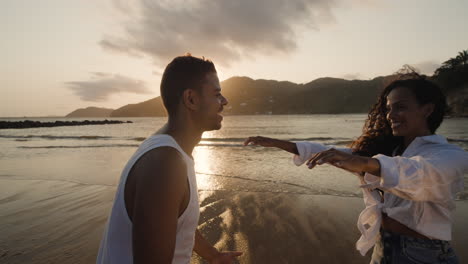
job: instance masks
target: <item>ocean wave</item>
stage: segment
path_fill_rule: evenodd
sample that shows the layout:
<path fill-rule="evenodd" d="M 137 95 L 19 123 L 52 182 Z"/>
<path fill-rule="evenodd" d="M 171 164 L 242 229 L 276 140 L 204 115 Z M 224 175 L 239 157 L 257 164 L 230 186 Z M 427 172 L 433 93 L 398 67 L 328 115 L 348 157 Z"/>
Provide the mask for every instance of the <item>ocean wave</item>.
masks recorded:
<path fill-rule="evenodd" d="M 23 136 L 15 135 L 0 135 L 0 138 L 13 139 L 16 141 L 27 141 L 31 139 L 64 140 L 123 140 L 136 141 L 140 142 L 145 140 L 148 137 L 123 137 L 121 138 L 109 136 L 88 135 L 76 136 L 70 136 L 40 135 L 27 135 Z M 306 138 L 294 138 L 284 139 L 284 140 L 296 142 L 299 141 L 311 141 L 324 142 L 328 145 L 345 145 L 349 144 L 353 142 L 353 140 L 349 138 L 333 137 L 308 137 Z M 201 141 L 203 145 L 203 142 L 232 142 L 241 143 L 245 141 L 248 137 L 228 137 L 224 138 L 202 138 Z M 454 143 L 468 143 L 468 139 L 451 138 L 447 138 L 448 141 Z M 229 146 L 229 144 L 222 144 L 218 146 Z"/>
<path fill-rule="evenodd" d="M 240 138 L 235 137 L 231 138 L 202 138 L 201 141 L 214 142 L 242 142 L 246 140 L 248 138 Z"/>
<path fill-rule="evenodd" d="M 35 146 L 17 146 L 17 148 L 24 149 L 43 149 L 66 148 L 91 148 L 114 147 L 138 147 L 140 144 L 99 144 L 95 145 L 57 145 Z M 238 144 L 234 143 L 199 143 L 196 147 L 210 147 L 231 148 L 241 148 L 246 147 L 239 140 Z M 333 142 L 329 145 L 342 145 L 349 142 L 346 141 L 345 143 L 339 142 Z M 17 139 L 15 141 L 22 142 L 26 142 L 29 140 L 23 139 Z"/>
<path fill-rule="evenodd" d="M 19 146 L 16 148 L 25 149 L 57 149 L 55 148 L 61 149 L 65 149 L 84 148 L 94 148 L 121 147 L 137 147 L 140 145 L 134 144 L 110 144 L 106 145 L 85 145 L 69 146 L 71 145 L 65 146 L 66 145 L 58 146 Z"/>
<path fill-rule="evenodd" d="M 340 191 L 328 188 L 312 188 L 294 183 L 277 180 L 259 179 L 254 179 L 240 176 L 232 175 L 215 174 L 211 173 L 199 172 L 197 170 L 196 174 L 213 177 L 230 178 L 235 180 L 251 182 L 248 188 L 231 188 L 227 186 L 224 188 L 217 187 L 212 189 L 208 188 L 199 188 L 198 191 L 226 191 L 260 193 L 280 193 L 298 195 L 325 195 L 341 197 L 347 197 L 362 198 L 362 192 L 352 192 Z M 23 178 L 16 175 L 4 175 L 0 175 L 0 179 L 6 180 L 35 181 L 43 181 L 66 182 L 83 185 L 116 187 L 116 184 L 91 183 L 83 182 L 77 180 L 63 179 L 52 179 L 30 178 Z M 468 200 L 468 191 L 464 191 L 457 194 L 455 201 L 463 201 Z M 273 190 L 264 187 L 267 184 L 273 184 L 281 186 L 287 186 L 285 189 Z"/>
<path fill-rule="evenodd" d="M 327 195 L 343 197 L 362 197 L 361 192 L 354 193 L 350 192 L 339 191 L 327 188 L 322 188 L 314 189 L 309 187 L 294 183 L 287 182 L 276 180 L 258 179 L 254 179 L 240 176 L 232 175 L 214 174 L 212 173 L 196 172 L 196 174 L 206 175 L 208 176 L 215 177 L 230 178 L 243 181 L 255 182 L 259 185 L 248 185 L 252 188 L 246 189 L 241 188 L 234 190 L 230 188 L 228 189 L 217 188 L 212 190 L 210 189 L 199 189 L 199 191 L 217 191 L 221 190 L 236 191 L 250 192 L 273 193 L 300 194 L 303 195 Z M 266 183 L 271 184 L 286 186 L 290 188 L 294 188 L 297 190 L 288 189 L 278 190 L 262 189 Z"/>
<path fill-rule="evenodd" d="M 346 138 L 336 137 L 338 138 L 330 137 L 309 137 L 305 138 L 287 138 L 282 140 L 293 141 L 323 141 L 336 140 L 343 141 L 341 140 L 351 141 L 351 139 L 350 138 Z M 200 139 L 203 141 L 207 141 L 220 142 L 220 141 L 227 142 L 241 142 L 245 141 L 248 137 L 240 137 L 242 138 L 236 137 L 230 137 L 226 138 L 204 138 Z"/>
<path fill-rule="evenodd" d="M 24 181 L 45 182 L 62 182 L 75 184 L 80 185 L 96 186 L 113 187 L 117 187 L 117 185 L 115 184 L 92 183 L 88 183 L 75 180 L 63 179 L 54 179 L 34 178 L 16 178 L 19 176 L 11 175 L 0 175 L 0 179 L 5 178 L 7 179 L 5 180 L 20 181 Z"/>
<path fill-rule="evenodd" d="M 288 140 L 291 141 L 320 141 L 337 140 L 343 140 L 347 138 L 342 138 L 324 137 L 309 137 L 307 138 L 293 138 Z"/>
<path fill-rule="evenodd" d="M 447 138 L 447 141 L 451 142 L 462 143 L 468 143 L 468 139 L 459 139 L 451 138 Z"/>
<path fill-rule="evenodd" d="M 107 139 L 113 139 L 113 137 L 107 136 L 84 135 L 82 136 L 64 136 L 44 135 L 29 135 L 25 136 L 9 135 L 0 135 L 0 138 L 8 138 L 15 139 L 18 141 L 30 139 L 34 138 L 47 139 L 51 140 L 64 139 L 71 140 L 69 139 L 86 140 Z"/>
<path fill-rule="evenodd" d="M 55 135 L 0 135 L 0 138 L 13 139 L 17 141 L 25 141 L 31 139 L 62 140 L 60 139 L 69 140 L 120 140 L 139 141 L 139 142 L 143 141 L 148 137 L 115 137 L 109 136 L 87 135 L 77 136 Z M 333 141 L 338 144 L 344 144 L 352 141 L 348 138 L 319 137 L 309 137 L 305 138 L 286 138 L 282 140 L 293 141 Z M 223 138 L 202 138 L 201 141 L 204 142 L 243 142 L 249 137 L 227 137 Z M 462 141 L 463 142 L 468 142 L 468 140 Z"/>
<path fill-rule="evenodd" d="M 287 182 L 278 180 L 258 179 L 254 179 L 240 176 L 232 175 L 215 174 L 211 173 L 199 172 L 197 170 L 196 174 L 204 175 L 212 177 L 230 178 L 235 180 L 253 182 L 250 184 L 248 189 L 244 188 L 228 188 L 227 185 L 225 189 L 221 188 L 210 189 L 204 188 L 206 189 L 199 188 L 199 191 L 218 191 L 223 190 L 227 191 L 248 192 L 271 193 L 300 194 L 301 195 L 326 195 L 342 197 L 355 197 L 362 198 L 362 191 L 353 192 L 345 191 L 340 191 L 329 188 L 313 188 L 295 183 Z M 457 194 L 455 200 L 458 201 L 463 201 L 468 200 L 468 191 L 465 190 Z M 272 190 L 267 187 L 265 189 L 266 184 L 273 184 L 281 186 L 288 186 L 289 188 L 282 189 L 278 190 Z"/>
<path fill-rule="evenodd" d="M 354 141 L 350 140 L 343 140 L 339 141 L 329 142 L 325 145 L 341 146 L 345 146 L 350 144 Z"/>
<path fill-rule="evenodd" d="M 214 143 L 207 144 L 203 143 L 199 143 L 198 145 L 197 143 L 197 146 L 206 147 L 245 147 L 244 145 L 240 143 L 238 144 L 230 144 Z"/>

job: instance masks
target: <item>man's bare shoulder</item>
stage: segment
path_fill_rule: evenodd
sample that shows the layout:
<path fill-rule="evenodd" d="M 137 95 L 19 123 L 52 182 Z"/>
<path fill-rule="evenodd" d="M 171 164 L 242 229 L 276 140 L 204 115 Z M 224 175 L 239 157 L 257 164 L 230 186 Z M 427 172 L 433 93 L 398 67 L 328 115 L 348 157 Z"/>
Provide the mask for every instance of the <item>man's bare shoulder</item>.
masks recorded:
<path fill-rule="evenodd" d="M 133 167 L 131 173 L 139 178 L 148 175 L 154 177 L 160 178 L 169 175 L 180 174 L 185 171 L 186 166 L 184 161 L 181 155 L 178 150 L 172 147 L 165 146 L 163 147 L 159 147 L 151 150 L 146 153 L 141 157 L 138 160 Z"/>
<path fill-rule="evenodd" d="M 164 146 L 162 147 L 158 147 L 151 150 L 145 153 L 137 162 L 138 163 L 142 165 L 158 164 L 161 163 L 165 164 L 168 162 L 173 163 L 184 164 L 183 158 L 182 157 L 180 153 L 176 148 L 168 146 Z"/>
<path fill-rule="evenodd" d="M 132 222 L 135 214 L 135 206 L 138 205 L 140 209 L 149 212 L 155 208 L 155 202 L 159 201 L 163 201 L 170 197 L 170 199 L 178 209 L 178 203 L 183 195 L 186 179 L 186 167 L 182 157 L 175 148 L 169 147 L 158 147 L 146 153 L 135 163 L 128 176 L 125 186 L 125 204 L 129 217 Z M 166 198 L 162 200 L 158 195 L 164 196 Z"/>

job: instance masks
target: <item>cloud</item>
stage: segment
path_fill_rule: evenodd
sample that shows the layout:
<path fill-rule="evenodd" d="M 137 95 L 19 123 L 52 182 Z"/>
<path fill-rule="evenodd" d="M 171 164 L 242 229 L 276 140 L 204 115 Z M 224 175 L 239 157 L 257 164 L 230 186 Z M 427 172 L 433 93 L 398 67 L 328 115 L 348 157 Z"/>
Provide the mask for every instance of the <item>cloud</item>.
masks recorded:
<path fill-rule="evenodd" d="M 145 82 L 116 74 L 116 75 L 100 72 L 96 72 L 91 74 L 93 75 L 92 80 L 88 81 L 84 81 L 66 82 L 66 85 L 78 96 L 84 101 L 99 102 L 106 101 L 111 95 L 119 93 L 149 94 L 150 90 L 146 86 Z"/>
<path fill-rule="evenodd" d="M 351 73 L 349 74 L 345 74 L 340 77 L 347 80 L 360 80 L 364 79 L 364 76 L 360 73 Z"/>
<path fill-rule="evenodd" d="M 417 69 L 423 74 L 429 75 L 433 75 L 436 69 L 440 67 L 441 65 L 441 63 L 434 61 L 425 61 L 415 64 L 411 64 L 411 66 L 416 68 Z"/>
<path fill-rule="evenodd" d="M 163 72 L 159 70 L 153 70 L 152 73 L 154 75 L 162 76 L 163 74 Z"/>
<path fill-rule="evenodd" d="M 115 9 L 123 13 L 125 20 L 122 25 L 123 35 L 106 35 L 99 43 L 104 49 L 134 56 L 143 55 L 151 57 L 156 65 L 166 65 L 173 57 L 190 52 L 197 56 L 205 56 L 220 64 L 227 66 L 231 63 L 243 57 L 253 57 L 252 54 L 270 55 L 279 53 L 288 54 L 294 51 L 297 47 L 298 35 L 305 30 L 318 30 L 321 25 L 335 22 L 331 9 L 336 5 L 336 1 L 322 0 L 187 0 L 134 0 L 130 7 L 128 2 L 124 5 L 121 0 L 114 0 Z"/>

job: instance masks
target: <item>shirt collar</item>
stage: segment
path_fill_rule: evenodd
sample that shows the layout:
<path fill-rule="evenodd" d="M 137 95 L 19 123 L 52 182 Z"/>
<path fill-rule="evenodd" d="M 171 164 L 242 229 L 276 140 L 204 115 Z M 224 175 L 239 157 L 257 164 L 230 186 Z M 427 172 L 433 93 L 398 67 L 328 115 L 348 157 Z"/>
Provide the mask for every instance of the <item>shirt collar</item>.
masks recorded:
<path fill-rule="evenodd" d="M 417 137 L 415 138 L 405 150 L 401 155 L 404 156 L 413 155 L 414 151 L 416 150 L 423 145 L 428 143 L 439 144 L 444 144 L 448 143 L 445 137 L 438 135 L 434 134 L 432 135 Z M 397 149 L 395 149 L 393 155 L 395 155 Z"/>
<path fill-rule="evenodd" d="M 433 135 L 424 136 L 420 137 L 418 137 L 414 140 L 419 140 L 431 143 L 447 143 L 447 142 L 446 138 L 440 135 L 433 134 Z"/>

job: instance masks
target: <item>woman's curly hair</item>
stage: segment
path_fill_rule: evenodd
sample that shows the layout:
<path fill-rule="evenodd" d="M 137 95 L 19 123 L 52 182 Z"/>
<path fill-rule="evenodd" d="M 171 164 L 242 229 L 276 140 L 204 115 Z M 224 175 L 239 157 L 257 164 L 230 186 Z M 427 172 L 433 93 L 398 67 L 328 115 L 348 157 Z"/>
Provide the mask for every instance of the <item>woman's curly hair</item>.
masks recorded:
<path fill-rule="evenodd" d="M 393 136 L 391 126 L 387 118 L 387 97 L 392 90 L 398 87 L 403 87 L 409 89 L 413 94 L 420 105 L 430 103 L 434 104 L 434 110 L 428 118 L 427 122 L 429 130 L 434 133 L 442 122 L 447 109 L 446 97 L 438 86 L 423 75 L 420 75 L 410 67 L 406 67 L 395 75 L 396 78 L 387 85 L 381 93 L 378 99 L 369 112 L 363 128 L 363 134 L 351 144 L 351 148 L 355 154 L 366 156 L 373 156 L 377 154 L 382 154 L 391 156 L 394 149 L 401 145 L 403 138 L 401 137 Z"/>

